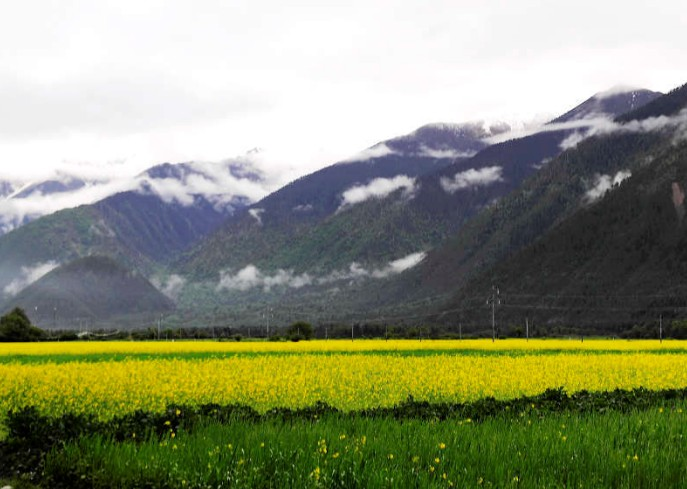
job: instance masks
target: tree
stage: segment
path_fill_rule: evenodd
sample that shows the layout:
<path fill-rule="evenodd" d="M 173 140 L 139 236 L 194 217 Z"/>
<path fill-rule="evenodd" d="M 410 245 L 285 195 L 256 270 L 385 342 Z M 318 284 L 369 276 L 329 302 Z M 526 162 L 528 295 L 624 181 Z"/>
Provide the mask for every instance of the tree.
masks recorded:
<path fill-rule="evenodd" d="M 286 332 L 287 337 L 293 340 L 305 339 L 308 340 L 312 338 L 313 334 L 313 329 L 312 325 L 303 321 L 299 321 L 294 323 L 289 326 Z"/>
<path fill-rule="evenodd" d="M 5 342 L 19 342 L 38 341 L 46 335 L 44 331 L 32 325 L 24 310 L 16 306 L 14 309 L 0 318 L 0 341 Z"/>

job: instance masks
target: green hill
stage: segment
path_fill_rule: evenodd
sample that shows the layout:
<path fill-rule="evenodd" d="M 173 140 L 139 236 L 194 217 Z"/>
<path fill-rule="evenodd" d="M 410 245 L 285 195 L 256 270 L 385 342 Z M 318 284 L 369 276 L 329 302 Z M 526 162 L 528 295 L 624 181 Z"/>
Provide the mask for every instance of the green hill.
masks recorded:
<path fill-rule="evenodd" d="M 687 223 L 685 219 L 684 193 L 687 186 L 687 141 L 656 154 L 651 164 L 636 169 L 632 176 L 610 191 L 598 201 L 582 209 L 553 229 L 532 245 L 502 261 L 492 269 L 468 282 L 447 304 L 447 308 L 467 307 L 462 320 L 476 321 L 475 312 L 469 306 L 488 295 L 491 284 L 499 284 L 503 301 L 498 315 L 503 324 L 522 323 L 526 317 L 539 323 L 547 331 L 573 326 L 585 330 L 619 333 L 635 325 L 643 326 L 640 330 L 655 337 L 660 315 L 667 323 L 674 318 L 684 318 L 687 314 Z"/>
<path fill-rule="evenodd" d="M 177 203 L 166 203 L 154 195 L 146 195 L 134 192 L 125 192 L 108 198 L 94 204 L 63 210 L 28 223 L 0 237 L 0 290 L 21 276 L 23 271 L 47 262 L 66 263 L 78 258 L 94 254 L 110 256 L 123 264 L 149 274 L 160 268 L 176 254 L 186 249 L 217 226 L 226 216 L 203 199 L 198 199 L 194 205 L 184 206 Z"/>
<path fill-rule="evenodd" d="M 76 328 L 80 326 L 103 327 L 113 321 L 118 325 L 134 324 L 140 327 L 141 321 L 150 323 L 157 314 L 171 312 L 174 308 L 173 302 L 162 294 L 146 279 L 139 273 L 126 268 L 110 258 L 101 256 L 88 256 L 58 267 L 21 291 L 15 296 L 5 302 L 3 309 L 9 310 L 15 307 L 21 307 L 26 311 L 33 323 L 42 328 Z"/>

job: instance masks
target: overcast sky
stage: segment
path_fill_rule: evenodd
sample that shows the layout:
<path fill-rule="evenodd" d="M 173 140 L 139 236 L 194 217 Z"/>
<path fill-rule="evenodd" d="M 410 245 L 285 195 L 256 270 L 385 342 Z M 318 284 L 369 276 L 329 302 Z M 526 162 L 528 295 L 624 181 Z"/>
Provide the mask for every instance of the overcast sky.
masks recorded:
<path fill-rule="evenodd" d="M 277 173 L 289 170 L 288 177 L 333 163 L 379 141 L 408 132 L 427 122 L 458 122 L 483 118 L 526 121 L 564 112 L 596 92 L 620 84 L 665 91 L 687 82 L 687 9 L 682 1 L 550 1 L 434 0 L 398 1 L 362 0 L 295 2 L 259 0 L 25 0 L 3 3 L 0 18 L 0 176 L 37 175 L 65 166 L 104 165 L 107 172 L 134 172 L 164 161 L 219 160 L 241 154 L 257 146 L 265 150 L 262 163 Z"/>

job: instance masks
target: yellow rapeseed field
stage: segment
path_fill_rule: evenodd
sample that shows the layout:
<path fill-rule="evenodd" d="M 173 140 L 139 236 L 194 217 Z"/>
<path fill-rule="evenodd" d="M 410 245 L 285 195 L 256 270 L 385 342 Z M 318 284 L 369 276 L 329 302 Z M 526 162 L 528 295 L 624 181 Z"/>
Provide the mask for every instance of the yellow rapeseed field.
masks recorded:
<path fill-rule="evenodd" d="M 529 351 L 556 350 L 573 351 L 616 351 L 620 352 L 674 350 L 687 352 L 687 342 L 681 341 L 632 340 L 574 339 L 511 339 L 494 342 L 487 340 L 368 340 L 321 340 L 297 342 L 268 342 L 258 341 L 228 342 L 204 341 L 176 341 L 146 342 L 118 341 L 94 342 L 0 343 L 0 357 L 11 355 L 51 355 L 62 354 L 66 355 L 83 354 L 163 354 L 186 353 L 265 353 L 354 352 L 394 351 L 403 352 L 444 350 L 448 351 L 463 350 L 488 351 Z"/>
<path fill-rule="evenodd" d="M 441 401 L 466 401 L 488 396 L 507 398 L 540 393 L 550 387 L 563 387 L 568 391 L 645 387 L 652 389 L 687 387 L 687 354 L 681 352 L 686 346 L 680 342 L 574 341 L 559 340 L 521 341 L 506 340 L 493 343 L 489 341 L 326 341 L 291 343 L 133 342 L 0 345 L 0 357 L 13 356 L 11 361 L 0 362 L 0 413 L 32 404 L 45 414 L 91 413 L 103 419 L 141 409 L 161 411 L 169 404 L 242 403 L 263 411 L 272 407 L 304 407 L 321 400 L 344 410 L 394 405 L 411 395 L 418 400 Z M 224 358 L 155 358 L 154 353 L 187 353 L 217 352 L 238 353 Z M 135 354 L 148 353 L 153 357 L 112 360 L 96 358 L 107 353 Z M 57 363 L 49 358 L 59 354 L 83 354 L 95 357 Z M 464 349 L 496 349 L 501 353 L 490 355 L 461 354 Z M 24 362 L 13 355 L 45 355 L 41 362 Z M 528 351 L 542 348 L 565 351 L 561 353 L 543 354 Z M 420 350 L 423 354 L 413 355 L 407 353 Z M 661 348 L 670 352 L 650 351 Z"/>

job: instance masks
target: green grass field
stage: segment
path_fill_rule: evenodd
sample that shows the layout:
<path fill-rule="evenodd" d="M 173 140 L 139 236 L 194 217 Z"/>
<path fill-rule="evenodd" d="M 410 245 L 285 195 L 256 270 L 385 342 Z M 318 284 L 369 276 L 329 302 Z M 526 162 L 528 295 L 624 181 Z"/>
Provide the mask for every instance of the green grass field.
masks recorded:
<path fill-rule="evenodd" d="M 52 487 L 68 487 L 76 481 L 83 481 L 82 487 L 294 487 L 390 487 L 638 487 L 655 488 L 678 487 L 687 479 L 687 405 L 683 402 L 664 407 L 627 413 L 526 415 L 519 417 L 497 417 L 477 423 L 467 419 L 442 421 L 379 419 L 331 415 L 314 422 L 274 420 L 253 423 L 237 422 L 204 424 L 189 433 L 182 431 L 161 440 L 154 436 L 141 443 L 134 440 L 116 442 L 106 436 L 85 437 L 49 454 L 46 464 L 46 477 Z"/>

